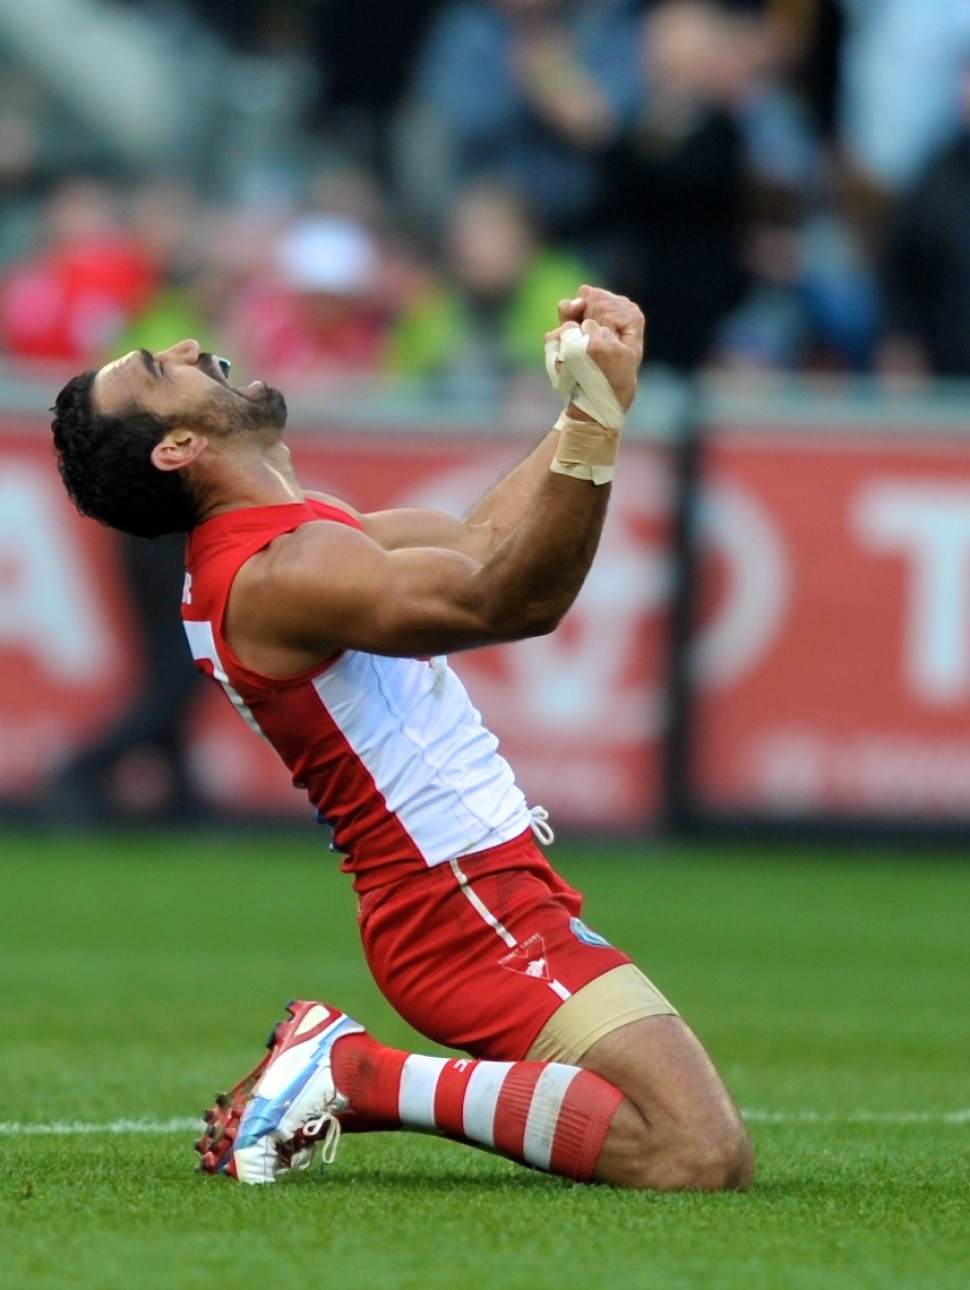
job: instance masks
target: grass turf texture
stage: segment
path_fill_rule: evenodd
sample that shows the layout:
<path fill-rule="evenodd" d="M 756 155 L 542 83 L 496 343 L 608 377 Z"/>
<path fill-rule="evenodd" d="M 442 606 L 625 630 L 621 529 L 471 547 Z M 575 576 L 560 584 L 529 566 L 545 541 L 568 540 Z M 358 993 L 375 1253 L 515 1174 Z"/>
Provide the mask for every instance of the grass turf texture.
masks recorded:
<path fill-rule="evenodd" d="M 967 1025 L 969 867 L 958 858 L 687 847 L 554 848 L 563 874 L 586 891 L 589 924 L 632 952 L 702 1034 L 742 1106 L 753 1111 L 760 1180 L 748 1196 L 646 1195 L 575 1186 L 450 1143 L 404 1134 L 346 1138 L 336 1165 L 262 1190 L 193 1174 L 192 1131 L 29 1137 L 11 1125 L 185 1119 L 251 1067 L 286 998 L 321 995 L 354 1013 L 389 1043 L 419 1044 L 376 994 L 357 947 L 352 894 L 316 834 L 214 837 L 202 841 L 163 835 L 50 839 L 22 834 L 0 837 L 0 1014 L 3 1018 L 0 1075 L 0 1287 L 172 1286 L 515 1287 L 966 1287 L 970 1282 L 970 1122 L 941 1118 L 970 1106 L 970 1029 Z M 852 1120 L 860 1110 L 888 1120 Z M 816 1112 L 816 1122 L 787 1117 Z"/>

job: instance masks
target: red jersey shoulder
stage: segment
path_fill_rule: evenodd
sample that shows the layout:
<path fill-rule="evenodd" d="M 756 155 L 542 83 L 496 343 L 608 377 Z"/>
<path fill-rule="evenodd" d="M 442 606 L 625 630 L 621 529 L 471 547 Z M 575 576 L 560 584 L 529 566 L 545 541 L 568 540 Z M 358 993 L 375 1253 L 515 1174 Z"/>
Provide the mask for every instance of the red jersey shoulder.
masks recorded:
<path fill-rule="evenodd" d="M 362 526 L 357 518 L 341 508 L 315 498 L 306 498 L 301 502 L 263 507 L 248 507 L 222 513 L 203 523 L 190 534 L 186 551 L 186 578 L 182 597 L 183 614 L 189 618 L 198 601 L 198 593 L 204 585 L 206 602 L 221 592 L 226 593 L 241 565 L 277 538 L 308 523 L 322 521 L 336 522 L 361 530 Z"/>

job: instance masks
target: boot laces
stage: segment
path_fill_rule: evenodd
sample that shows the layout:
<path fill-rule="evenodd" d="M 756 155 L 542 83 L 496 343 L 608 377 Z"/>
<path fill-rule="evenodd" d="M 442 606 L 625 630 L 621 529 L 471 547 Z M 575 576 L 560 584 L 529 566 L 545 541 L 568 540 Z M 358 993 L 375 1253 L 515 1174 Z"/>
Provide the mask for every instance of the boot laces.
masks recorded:
<path fill-rule="evenodd" d="M 341 1132 L 340 1122 L 331 1112 L 323 1112 L 309 1120 L 302 1126 L 301 1135 L 304 1140 L 320 1146 L 321 1161 L 324 1165 L 333 1163 L 338 1149 Z"/>

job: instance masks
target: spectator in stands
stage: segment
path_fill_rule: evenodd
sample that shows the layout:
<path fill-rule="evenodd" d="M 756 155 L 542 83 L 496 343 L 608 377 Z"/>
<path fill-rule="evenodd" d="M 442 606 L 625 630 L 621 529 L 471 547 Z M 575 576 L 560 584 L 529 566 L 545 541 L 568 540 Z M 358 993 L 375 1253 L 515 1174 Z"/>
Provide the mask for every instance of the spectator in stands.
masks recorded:
<path fill-rule="evenodd" d="M 957 105 L 962 67 L 970 48 L 970 8 L 961 0 L 841 0 L 846 24 L 841 63 L 838 121 L 843 144 L 857 169 L 874 187 L 891 195 L 913 182 L 928 160 L 955 130 L 959 121 Z"/>
<path fill-rule="evenodd" d="M 444 236 L 444 262 L 441 275 L 407 307 L 391 333 L 388 356 L 389 368 L 400 374 L 456 380 L 456 384 L 483 383 L 541 369 L 541 357 L 534 339 L 549 327 L 549 301 L 573 296 L 580 284 L 591 276 L 587 268 L 573 255 L 541 243 L 524 200 L 502 184 L 482 182 L 461 193 L 449 216 Z"/>
<path fill-rule="evenodd" d="M 266 273 L 245 289 L 232 308 L 228 323 L 232 333 L 230 348 L 247 370 L 265 372 L 267 378 L 304 386 L 332 380 L 342 375 L 376 371 L 383 361 L 386 333 L 381 282 L 381 253 L 379 243 L 364 224 L 342 215 L 315 213 L 299 218 L 281 234 Z"/>
<path fill-rule="evenodd" d="M 29 111 L 0 106 L 0 265 L 5 265 L 27 254 L 32 248 L 31 244 L 42 203 L 42 188 L 43 180 L 39 149 L 39 123 Z"/>
<path fill-rule="evenodd" d="M 45 209 L 41 248 L 10 266 L 0 282 L 0 345 L 14 358 L 95 367 L 115 344 L 127 321 L 145 306 L 158 281 L 151 256 L 121 223 L 116 196 L 106 185 L 91 179 L 68 179 L 54 192 Z"/>
<path fill-rule="evenodd" d="M 743 139 L 736 115 L 755 75 L 760 53 L 757 20 L 733 13 L 708 0 L 669 0 L 646 13 L 639 39 L 645 94 L 637 119 L 601 150 L 605 182 L 603 221 L 613 232 L 611 280 L 616 289 L 641 303 L 650 322 L 652 360 L 685 370 L 696 368 L 707 355 L 718 321 L 738 303 L 743 283 L 739 250 L 745 163 Z"/>
<path fill-rule="evenodd" d="M 321 72 L 320 92 L 310 114 L 314 125 L 330 139 L 336 138 L 357 157 L 369 161 L 383 176 L 390 166 L 394 118 L 414 60 L 414 52 L 424 37 L 430 18 L 442 0 L 355 0 L 351 3 L 319 3 L 306 6 L 307 44 Z"/>
<path fill-rule="evenodd" d="M 882 375 L 897 382 L 917 383 L 931 376 L 970 377 L 970 70 L 964 69 L 962 98 L 963 125 L 898 202 L 891 216 L 881 275 L 885 304 L 884 334 L 879 348 L 878 363 Z"/>
<path fill-rule="evenodd" d="M 588 151 L 617 117 L 625 120 L 635 109 L 640 88 L 633 39 L 635 0 L 599 0 L 594 5 L 572 0 L 453 0 L 442 7 L 421 48 L 412 85 L 399 171 L 403 193 L 412 210 L 429 226 L 437 229 L 456 194 L 478 177 L 496 177 L 530 200 L 544 233 L 577 235 L 587 232 L 598 198 L 598 170 Z"/>
<path fill-rule="evenodd" d="M 157 285 L 143 308 L 130 320 L 115 345 L 120 352 L 141 347 L 153 352 L 167 348 L 172 335 L 195 337 L 207 351 L 223 352 L 226 347 L 220 338 L 220 318 L 235 280 L 231 263 L 218 236 L 210 238 L 211 222 L 204 214 L 192 189 L 174 178 L 161 177 L 140 188 L 130 204 L 130 222 L 134 236 L 149 255 L 157 273 Z"/>
<path fill-rule="evenodd" d="M 815 1 L 781 0 L 767 16 L 749 15 L 753 33 L 762 26 L 761 72 L 753 76 L 736 104 L 746 155 L 744 262 L 751 281 L 741 305 L 718 331 L 717 362 L 735 371 L 753 372 L 807 368 L 839 372 L 866 370 L 871 361 L 877 318 L 877 296 L 867 242 L 854 219 L 848 189 L 841 179 L 838 146 L 832 143 L 821 95 L 815 94 L 821 117 L 815 120 L 803 84 L 811 82 L 812 42 L 819 33 L 831 39 L 831 28 L 808 21 L 802 11 Z M 830 7 L 819 6 L 819 23 Z"/>

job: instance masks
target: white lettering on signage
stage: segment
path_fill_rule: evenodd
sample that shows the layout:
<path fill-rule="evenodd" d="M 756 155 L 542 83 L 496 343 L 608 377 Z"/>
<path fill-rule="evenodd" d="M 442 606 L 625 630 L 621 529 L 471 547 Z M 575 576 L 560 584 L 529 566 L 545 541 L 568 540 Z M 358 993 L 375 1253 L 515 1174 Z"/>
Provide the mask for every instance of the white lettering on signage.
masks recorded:
<path fill-rule="evenodd" d="M 862 729 L 844 734 L 808 729 L 781 729 L 755 733 L 746 747 L 744 761 L 760 808 L 785 814 L 829 810 L 874 810 L 894 816 L 949 813 L 965 818 L 970 792 L 970 738 L 923 738 L 908 731 L 886 732 Z"/>
<path fill-rule="evenodd" d="M 904 614 L 904 677 L 917 697 L 927 703 L 952 706 L 970 697 L 970 486 L 940 483 L 887 480 L 866 486 L 858 498 L 855 515 L 858 532 L 872 551 L 902 557 L 907 567 L 907 599 Z"/>

